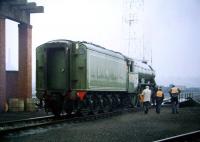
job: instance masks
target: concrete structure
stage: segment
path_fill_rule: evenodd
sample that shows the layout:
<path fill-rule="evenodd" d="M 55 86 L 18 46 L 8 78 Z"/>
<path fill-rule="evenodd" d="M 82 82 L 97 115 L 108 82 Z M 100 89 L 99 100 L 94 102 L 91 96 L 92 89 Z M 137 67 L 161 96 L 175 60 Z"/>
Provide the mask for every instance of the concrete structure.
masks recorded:
<path fill-rule="evenodd" d="M 5 20 L 4 18 L 0 18 L 0 112 L 2 107 L 3 109 L 4 101 L 5 103 L 6 87 L 6 78 L 5 63 Z"/>
<path fill-rule="evenodd" d="M 45 9 L 41 6 L 36 6 L 36 2 L 32 2 L 28 3 L 27 0 L 1 0 L 0 3 L 0 112 L 3 110 L 4 106 L 9 98 L 10 96 L 23 99 L 28 98 L 32 96 L 31 89 L 32 91 L 32 83 L 31 79 L 32 69 L 32 60 L 31 62 L 32 56 L 32 27 L 30 24 L 30 14 L 33 13 L 43 13 Z M 6 73 L 5 56 L 5 48 L 6 50 L 5 41 L 5 19 L 10 19 L 19 23 L 18 30 L 19 28 L 19 71 L 16 73 Z M 9 82 L 15 79 L 15 82 Z M 10 92 L 8 96 L 6 92 Z M 9 76 L 12 75 L 11 77 Z M 8 79 L 5 78 L 7 77 Z M 16 86 L 11 86 L 14 85 Z"/>

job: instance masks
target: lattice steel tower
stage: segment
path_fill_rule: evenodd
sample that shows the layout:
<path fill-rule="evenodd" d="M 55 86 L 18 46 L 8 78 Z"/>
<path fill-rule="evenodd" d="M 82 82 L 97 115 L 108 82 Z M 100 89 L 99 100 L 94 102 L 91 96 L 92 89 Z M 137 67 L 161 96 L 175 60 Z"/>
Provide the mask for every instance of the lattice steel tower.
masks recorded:
<path fill-rule="evenodd" d="M 124 47 L 128 47 L 127 51 L 126 52 L 129 57 L 140 60 L 151 61 L 151 49 L 149 49 L 145 48 L 144 41 L 144 0 L 123 0 L 123 15 L 122 19 L 123 23 L 124 43 Z"/>

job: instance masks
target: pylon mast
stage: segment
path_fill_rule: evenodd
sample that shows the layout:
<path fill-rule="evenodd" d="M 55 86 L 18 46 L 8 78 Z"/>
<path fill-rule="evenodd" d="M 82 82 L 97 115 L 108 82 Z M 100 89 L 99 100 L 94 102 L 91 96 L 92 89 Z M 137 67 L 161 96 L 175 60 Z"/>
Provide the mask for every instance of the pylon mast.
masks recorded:
<path fill-rule="evenodd" d="M 127 52 L 127 56 L 128 56 L 135 59 L 145 61 L 151 61 L 152 60 L 151 57 L 152 51 L 146 48 L 145 49 L 144 40 L 144 0 L 123 0 L 123 5 L 124 9 L 123 14 L 124 35 L 124 46 L 127 47 L 128 47 Z M 150 54 L 150 58 L 149 56 Z"/>

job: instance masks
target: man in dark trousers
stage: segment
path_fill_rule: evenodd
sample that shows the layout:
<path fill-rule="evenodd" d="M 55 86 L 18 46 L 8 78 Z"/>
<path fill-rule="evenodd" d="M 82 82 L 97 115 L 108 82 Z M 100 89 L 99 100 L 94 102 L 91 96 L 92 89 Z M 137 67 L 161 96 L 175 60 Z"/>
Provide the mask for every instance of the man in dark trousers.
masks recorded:
<path fill-rule="evenodd" d="M 157 87 L 151 87 L 153 86 L 150 87 L 151 93 L 151 100 L 154 108 L 156 105 L 156 97 Z"/>
<path fill-rule="evenodd" d="M 172 113 L 174 114 L 178 113 L 178 109 L 177 111 L 178 107 L 178 97 L 181 91 L 180 90 L 177 86 L 176 88 L 175 85 L 172 85 L 172 87 L 169 91 L 169 93 L 171 97 L 172 109 Z"/>
<path fill-rule="evenodd" d="M 149 86 L 146 86 L 142 93 L 143 97 L 144 95 L 144 101 L 143 99 L 144 104 L 143 102 L 144 108 L 144 113 L 147 114 L 149 109 L 149 107 L 151 104 L 150 105 L 151 93 L 151 89 L 150 91 Z"/>
<path fill-rule="evenodd" d="M 156 93 L 156 113 L 159 114 L 160 113 L 161 105 L 163 101 L 164 97 L 164 94 L 161 87 L 158 87 L 158 91 Z"/>

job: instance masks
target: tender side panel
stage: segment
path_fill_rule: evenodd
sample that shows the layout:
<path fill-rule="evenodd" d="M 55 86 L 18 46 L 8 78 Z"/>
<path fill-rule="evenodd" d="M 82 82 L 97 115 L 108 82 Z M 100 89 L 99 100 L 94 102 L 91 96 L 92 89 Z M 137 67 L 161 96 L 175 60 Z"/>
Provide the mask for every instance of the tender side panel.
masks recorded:
<path fill-rule="evenodd" d="M 36 88 L 37 90 L 40 89 L 42 90 L 45 89 L 45 79 L 44 75 L 45 65 L 45 61 L 44 48 L 38 47 L 36 50 Z"/>
<path fill-rule="evenodd" d="M 89 90 L 106 91 L 126 91 L 127 89 L 127 65 L 124 59 L 118 58 L 114 56 L 106 54 L 89 49 L 87 51 L 87 81 L 88 85 L 87 85 Z"/>
<path fill-rule="evenodd" d="M 73 45 L 70 56 L 70 73 L 71 85 L 71 89 L 76 90 L 84 90 L 88 89 L 86 87 L 86 56 L 87 58 L 86 48 L 85 46 L 78 43 Z"/>

